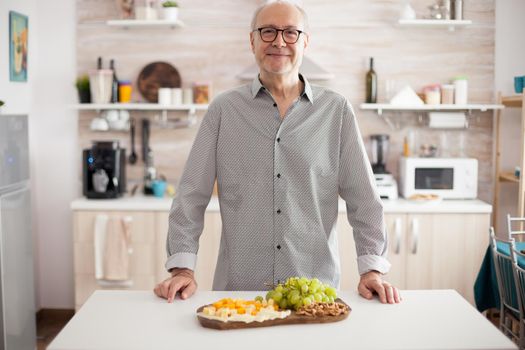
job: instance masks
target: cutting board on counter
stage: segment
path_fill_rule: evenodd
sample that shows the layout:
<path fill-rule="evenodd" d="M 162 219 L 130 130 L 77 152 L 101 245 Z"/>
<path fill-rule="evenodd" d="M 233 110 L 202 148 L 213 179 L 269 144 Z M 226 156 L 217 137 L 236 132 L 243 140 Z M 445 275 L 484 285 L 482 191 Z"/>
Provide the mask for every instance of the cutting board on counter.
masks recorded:
<path fill-rule="evenodd" d="M 227 330 L 264 327 L 283 325 L 300 324 L 331 323 L 341 321 L 347 318 L 351 312 L 351 308 L 348 307 L 348 312 L 337 316 L 316 316 L 298 315 L 296 311 L 292 310 L 291 314 L 287 317 L 283 319 L 277 319 L 260 322 L 255 321 L 253 322 L 247 323 L 239 321 L 231 321 L 225 322 L 223 321 L 210 319 L 197 315 L 197 317 L 201 325 L 206 328 L 210 328 L 220 330 Z M 210 305 L 205 305 L 197 308 L 197 313 L 201 313 L 205 306 L 212 306 Z M 339 298 L 335 300 L 336 302 L 342 303 L 348 306 L 343 300 Z"/>

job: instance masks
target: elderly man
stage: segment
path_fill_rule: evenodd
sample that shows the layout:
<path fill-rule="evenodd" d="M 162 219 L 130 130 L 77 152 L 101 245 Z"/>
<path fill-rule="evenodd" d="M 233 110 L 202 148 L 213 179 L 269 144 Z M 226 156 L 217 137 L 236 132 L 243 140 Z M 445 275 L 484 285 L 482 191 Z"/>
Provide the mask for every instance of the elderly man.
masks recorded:
<path fill-rule="evenodd" d="M 376 191 L 371 169 L 352 108 L 343 96 L 325 88 L 311 85 L 298 71 L 309 40 L 306 14 L 301 8 L 287 1 L 274 1 L 257 9 L 253 17 L 250 44 L 260 71 L 252 83 L 224 92 L 215 98 L 203 120 L 188 159 L 170 212 L 167 244 L 168 258 L 166 266 L 173 276 L 155 286 L 155 293 L 171 302 L 179 291 L 183 300 L 190 297 L 197 288 L 193 273 L 196 262 L 199 238 L 203 228 L 204 214 L 217 179 L 222 222 L 222 235 L 213 286 L 214 290 L 263 290 L 269 284 L 276 284 L 292 276 L 314 277 L 339 288 L 340 272 L 337 239 L 335 230 L 338 213 L 338 195 L 346 201 L 348 219 L 352 226 L 356 243 L 358 269 L 361 276 L 358 288 L 360 294 L 370 300 L 375 292 L 382 303 L 396 303 L 400 301 L 399 291 L 381 278 L 391 265 L 385 258 L 387 247 L 382 204 Z"/>

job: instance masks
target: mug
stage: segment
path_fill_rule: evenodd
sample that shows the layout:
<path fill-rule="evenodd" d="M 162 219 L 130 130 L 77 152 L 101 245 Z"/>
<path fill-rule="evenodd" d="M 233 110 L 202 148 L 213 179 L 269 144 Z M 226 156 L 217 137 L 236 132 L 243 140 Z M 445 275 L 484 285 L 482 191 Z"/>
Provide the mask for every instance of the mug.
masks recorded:
<path fill-rule="evenodd" d="M 159 88 L 158 91 L 158 102 L 160 105 L 167 106 L 171 105 L 171 88 Z"/>
<path fill-rule="evenodd" d="M 153 193 L 155 197 L 162 198 L 164 195 L 166 190 L 167 184 L 167 182 L 162 180 L 154 180 L 152 183 L 152 187 Z"/>
<path fill-rule="evenodd" d="M 177 106 L 178 106 L 182 105 L 183 101 L 183 92 L 181 88 L 173 88 L 172 91 L 172 105 Z"/>

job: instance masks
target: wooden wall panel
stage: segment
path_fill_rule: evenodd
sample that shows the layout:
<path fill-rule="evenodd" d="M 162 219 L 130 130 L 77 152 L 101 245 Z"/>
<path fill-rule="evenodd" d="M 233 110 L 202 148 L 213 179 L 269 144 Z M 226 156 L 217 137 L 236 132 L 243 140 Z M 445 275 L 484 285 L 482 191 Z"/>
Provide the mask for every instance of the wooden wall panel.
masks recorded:
<path fill-rule="evenodd" d="M 451 31 L 443 29 L 402 28 L 395 25 L 403 0 L 333 0 L 329 1 L 305 0 L 303 4 L 309 15 L 311 43 L 305 54 L 337 76 L 334 80 L 319 83 L 344 94 L 354 106 L 364 139 L 374 133 L 387 133 L 391 135 L 391 150 L 388 165 L 391 171 L 397 176 L 397 161 L 402 150 L 402 143 L 409 130 L 415 130 L 421 140 L 439 145 L 444 131 L 425 129 L 418 113 L 391 114 L 393 129 L 372 111 L 361 111 L 358 107 L 365 97 L 364 77 L 370 55 L 375 58 L 379 82 L 379 100 L 384 102 L 386 81 L 395 81 L 398 86 L 405 82 L 416 89 L 431 83 L 445 83 L 458 74 L 469 77 L 469 101 L 474 102 L 494 102 L 494 0 L 465 1 L 464 17 L 473 21 L 472 26 Z M 81 74 L 95 67 L 97 56 L 116 59 L 119 78 L 135 80 L 142 67 L 150 62 L 160 60 L 168 61 L 180 71 L 184 86 L 190 86 L 195 81 L 212 81 L 214 94 L 244 83 L 236 78 L 237 74 L 253 63 L 248 41 L 249 25 L 253 11 L 261 0 L 224 0 L 213 2 L 202 0 L 180 0 L 180 16 L 187 26 L 181 30 L 161 29 L 123 29 L 106 27 L 105 20 L 120 17 L 115 0 L 77 0 L 77 72 Z M 460 139 L 464 140 L 466 156 L 479 159 L 479 197 L 490 202 L 492 197 L 492 112 L 475 112 L 469 117 L 470 129 L 445 131 L 451 155 L 457 155 Z M 171 130 L 153 127 L 152 146 L 159 171 L 175 183 L 179 178 L 197 128 Z M 128 148 L 129 137 L 128 133 L 102 133 L 89 131 L 89 123 L 95 112 L 79 112 L 80 148 L 89 145 L 92 139 L 118 139 Z M 410 0 L 419 15 L 426 15 L 430 0 Z M 137 165 L 128 167 L 129 179 L 140 180 L 143 171 L 141 161 Z M 155 120 L 157 112 L 133 112 L 132 116 L 138 119 L 145 117 Z M 135 91 L 132 98 L 140 102 L 141 96 Z M 182 114 L 170 113 L 170 118 Z"/>

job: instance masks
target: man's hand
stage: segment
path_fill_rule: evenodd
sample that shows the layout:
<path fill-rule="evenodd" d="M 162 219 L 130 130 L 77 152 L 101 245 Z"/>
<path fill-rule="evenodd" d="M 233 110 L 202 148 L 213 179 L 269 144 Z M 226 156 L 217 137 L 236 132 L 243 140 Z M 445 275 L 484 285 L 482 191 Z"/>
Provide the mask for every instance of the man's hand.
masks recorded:
<path fill-rule="evenodd" d="M 172 277 L 171 277 L 156 285 L 154 289 L 155 294 L 160 297 L 167 299 L 168 303 L 172 303 L 175 298 L 176 293 L 179 292 L 181 293 L 181 298 L 186 299 L 190 297 L 195 292 L 197 288 L 197 284 L 194 278 L 194 275 L 192 270 L 184 268 L 176 268 L 171 271 Z"/>
<path fill-rule="evenodd" d="M 371 271 L 362 275 L 358 286 L 358 290 L 360 295 L 367 299 L 372 299 L 374 293 L 378 294 L 381 303 L 399 303 L 402 299 L 398 290 L 398 289 L 387 282 L 382 280 L 380 272 L 375 271 Z"/>

